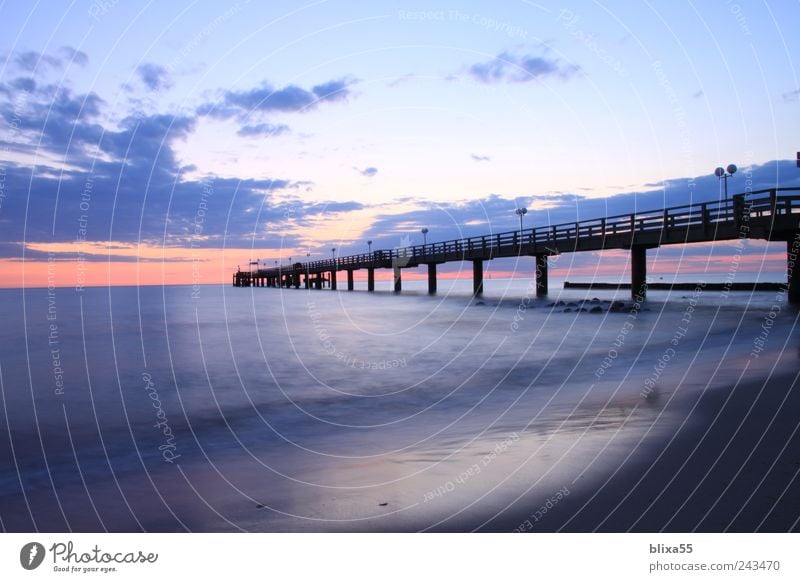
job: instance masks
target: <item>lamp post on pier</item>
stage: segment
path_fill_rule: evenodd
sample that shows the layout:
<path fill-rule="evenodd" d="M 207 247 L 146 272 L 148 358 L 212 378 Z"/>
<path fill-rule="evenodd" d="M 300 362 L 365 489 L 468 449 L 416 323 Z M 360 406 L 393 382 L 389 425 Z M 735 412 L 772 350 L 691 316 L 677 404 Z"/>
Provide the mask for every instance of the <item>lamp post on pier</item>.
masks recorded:
<path fill-rule="evenodd" d="M 520 237 L 522 237 L 523 225 L 523 216 L 528 212 L 527 208 L 523 207 L 515 209 L 515 213 L 519 216 L 520 228 Z"/>
<path fill-rule="evenodd" d="M 724 191 L 725 199 L 727 202 L 728 198 L 727 179 L 735 174 L 738 169 L 735 164 L 729 164 L 727 168 L 717 167 L 715 170 L 715 174 L 718 178 L 724 185 Z"/>

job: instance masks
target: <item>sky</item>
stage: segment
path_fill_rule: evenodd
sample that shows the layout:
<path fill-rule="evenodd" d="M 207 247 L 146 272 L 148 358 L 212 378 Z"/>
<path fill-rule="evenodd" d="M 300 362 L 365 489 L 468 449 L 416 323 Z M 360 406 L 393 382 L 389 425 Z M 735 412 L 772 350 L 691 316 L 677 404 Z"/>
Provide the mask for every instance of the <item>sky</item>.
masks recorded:
<path fill-rule="evenodd" d="M 799 54 L 800 3 L 719 0 L 706 2 L 349 2 L 132 2 L 107 0 L 0 3 L 0 124 L 0 287 L 205 283 L 230 282 L 231 272 L 255 259 L 267 263 L 364 251 L 420 243 L 426 226 L 429 242 L 515 229 L 517 206 L 528 207 L 525 226 L 536 226 L 720 198 L 720 185 L 713 168 L 735 162 L 741 169 L 729 181 L 730 193 L 800 185 L 795 156 L 800 147 L 800 82 L 793 56 Z M 730 256 L 733 242 L 663 249 L 651 272 L 725 270 L 714 258 Z M 556 273 L 614 275 L 626 269 L 626 256 L 610 253 L 583 253 L 558 264 Z M 747 242 L 745 272 L 769 271 L 779 281 L 784 268 L 780 245 Z M 496 273 L 514 273 L 517 263 L 499 261 Z"/>

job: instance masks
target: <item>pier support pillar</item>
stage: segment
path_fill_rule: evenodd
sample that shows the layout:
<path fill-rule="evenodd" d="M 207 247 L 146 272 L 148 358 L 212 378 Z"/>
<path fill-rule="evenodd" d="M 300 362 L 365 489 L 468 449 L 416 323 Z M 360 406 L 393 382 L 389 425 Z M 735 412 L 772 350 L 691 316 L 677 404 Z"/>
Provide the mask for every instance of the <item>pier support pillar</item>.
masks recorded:
<path fill-rule="evenodd" d="M 436 263 L 430 263 L 427 265 L 428 269 L 428 294 L 435 294 L 437 291 L 437 267 Z"/>
<path fill-rule="evenodd" d="M 540 297 L 546 296 L 548 293 L 548 254 L 537 254 L 535 257 L 535 277 L 536 295 Z"/>
<path fill-rule="evenodd" d="M 800 268 L 797 261 L 800 244 L 800 231 L 794 239 L 787 241 L 787 263 L 788 303 L 795 305 L 800 305 L 800 274 L 797 273 Z"/>
<path fill-rule="evenodd" d="M 318 289 L 322 289 L 323 287 L 323 278 L 322 273 L 318 273 L 316 274 L 315 283 L 315 288 Z"/>
<path fill-rule="evenodd" d="M 645 299 L 647 288 L 646 279 L 646 257 L 647 247 L 642 245 L 635 245 L 631 247 L 631 295 L 633 299 Z"/>
<path fill-rule="evenodd" d="M 305 289 L 309 289 L 310 287 L 310 275 L 307 273 L 305 276 L 304 281 L 304 285 Z"/>
<path fill-rule="evenodd" d="M 483 291 L 483 260 L 473 260 L 473 292 L 474 296 L 478 296 L 482 295 Z"/>
<path fill-rule="evenodd" d="M 368 268 L 368 291 L 373 292 L 375 288 L 374 268 Z"/>
<path fill-rule="evenodd" d="M 393 267 L 394 283 L 394 292 L 397 293 L 401 292 L 402 288 L 402 282 L 401 269 L 396 266 Z"/>
<path fill-rule="evenodd" d="M 331 290 L 337 290 L 337 274 L 336 270 L 332 270 L 330 273 L 330 286 Z"/>
<path fill-rule="evenodd" d="M 350 270 L 347 270 L 347 287 L 348 291 L 353 291 L 354 289 L 354 272 L 352 269 L 348 269 Z"/>
<path fill-rule="evenodd" d="M 301 276 L 299 273 L 294 275 L 294 279 L 293 283 L 295 288 L 298 289 L 300 288 L 301 280 Z"/>

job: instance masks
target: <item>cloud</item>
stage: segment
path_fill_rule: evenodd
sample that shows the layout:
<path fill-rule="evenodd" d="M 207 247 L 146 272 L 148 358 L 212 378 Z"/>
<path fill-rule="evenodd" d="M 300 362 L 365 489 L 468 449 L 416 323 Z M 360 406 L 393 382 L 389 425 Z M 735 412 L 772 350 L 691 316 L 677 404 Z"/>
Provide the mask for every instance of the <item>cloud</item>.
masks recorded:
<path fill-rule="evenodd" d="M 65 65 L 74 64 L 83 67 L 88 65 L 89 59 L 87 54 L 72 47 L 68 46 L 63 46 L 58 49 L 59 56 L 44 53 L 36 51 L 26 51 L 16 54 L 13 60 L 17 67 L 26 72 L 32 73 L 44 71 L 48 69 L 58 70 L 64 68 Z"/>
<path fill-rule="evenodd" d="M 33 72 L 38 69 L 55 68 L 60 68 L 62 64 L 62 60 L 56 57 L 35 51 L 28 51 L 17 54 L 14 60 L 15 64 L 20 68 L 28 72 Z"/>
<path fill-rule="evenodd" d="M 13 81 L 10 86 L 18 90 L 16 94 L 0 86 L 0 92 L 6 96 L 6 102 L 0 101 L 0 113 L 9 118 L 13 115 L 20 116 L 25 122 L 18 127 L 19 136 L 7 142 L 5 136 L 0 136 L 0 144 L 4 144 L 8 150 L 28 153 L 40 153 L 40 150 L 55 152 L 67 162 L 73 161 L 70 157 L 76 157 L 76 163 L 81 164 L 86 153 L 84 146 L 88 144 L 96 144 L 103 130 L 96 122 L 104 102 L 94 93 L 75 95 L 66 86 L 40 85 L 29 78 L 22 77 Z M 20 95 L 19 90 L 24 91 L 24 95 Z"/>
<path fill-rule="evenodd" d="M 579 67 L 572 65 L 564 65 L 557 59 L 550 59 L 543 56 L 525 55 L 516 55 L 504 52 L 493 59 L 485 62 L 473 64 L 469 69 L 469 73 L 477 80 L 484 83 L 496 83 L 503 82 L 524 83 L 548 77 L 564 79 L 569 79 L 579 72 Z"/>
<path fill-rule="evenodd" d="M 237 134 L 243 137 L 257 137 L 266 136 L 275 137 L 291 131 L 287 125 L 281 124 L 276 125 L 268 123 L 261 123 L 253 125 L 243 125 L 237 132 Z"/>
<path fill-rule="evenodd" d="M 235 117 L 245 118 L 252 113 L 295 112 L 303 112 L 312 110 L 322 103 L 345 101 L 351 96 L 350 86 L 354 81 L 346 79 L 339 79 L 317 85 L 308 90 L 295 85 L 290 85 L 277 89 L 266 83 L 258 88 L 241 91 L 225 91 L 218 102 L 202 104 L 198 109 L 198 113 L 224 119 Z"/>
<path fill-rule="evenodd" d="M 378 173 L 378 169 L 374 167 L 367 167 L 363 169 L 358 168 L 354 167 L 355 170 L 359 172 L 362 176 L 369 177 L 373 177 Z"/>
<path fill-rule="evenodd" d="M 86 67 L 89 62 L 89 58 L 86 53 L 69 46 L 63 46 L 58 50 L 63 56 L 66 61 L 76 64 L 82 67 Z"/>
<path fill-rule="evenodd" d="M 791 102 L 796 101 L 800 99 L 800 88 L 795 90 L 783 93 L 782 97 L 785 102 Z"/>
<path fill-rule="evenodd" d="M 475 162 L 491 161 L 491 156 L 479 155 L 473 153 L 472 155 L 471 153 L 471 157 Z"/>
<path fill-rule="evenodd" d="M 36 83 L 34 79 L 30 77 L 20 77 L 11 81 L 10 86 L 14 89 L 27 92 L 32 92 L 36 90 Z"/>
<path fill-rule="evenodd" d="M 138 67 L 136 71 L 140 79 L 149 90 L 154 91 L 171 88 L 172 84 L 171 78 L 167 70 L 162 66 L 152 63 L 144 63 Z"/>
<path fill-rule="evenodd" d="M 80 231 L 87 242 L 147 243 L 168 246 L 214 248 L 257 244 L 266 248 L 299 245 L 302 241 L 295 222 L 307 216 L 356 211 L 364 208 L 360 202 L 316 202 L 307 198 L 312 182 L 281 177 L 258 179 L 194 177 L 199 170 L 179 161 L 175 148 L 194 133 L 199 119 L 194 112 L 172 115 L 156 112 L 129 114 L 113 124 L 105 122 L 106 104 L 96 93 L 77 93 L 65 85 L 43 84 L 29 75 L 22 75 L 11 81 L 0 83 L 0 115 L 10 119 L 12 114 L 25 120 L 12 134 L 0 135 L 0 148 L 16 155 L 3 166 L 3 191 L 14 194 L 5 197 L 0 215 L 0 257 L 20 257 L 23 244 L 74 243 Z M 321 103 L 345 100 L 350 93 L 346 81 L 335 80 L 304 89 L 292 85 L 270 93 L 259 107 L 268 111 L 309 110 Z M 289 131 L 288 126 L 264 121 L 245 124 L 238 131 L 243 136 L 277 135 Z M 169 81 L 159 67 L 146 65 L 138 71 L 147 86 L 157 89 Z M 242 115 L 249 99 L 260 98 L 252 93 L 227 93 L 227 100 L 236 115 Z M 22 64 L 34 70 L 40 61 L 55 65 L 56 60 L 32 53 L 20 57 Z M 84 61 L 78 52 L 61 55 Z"/>

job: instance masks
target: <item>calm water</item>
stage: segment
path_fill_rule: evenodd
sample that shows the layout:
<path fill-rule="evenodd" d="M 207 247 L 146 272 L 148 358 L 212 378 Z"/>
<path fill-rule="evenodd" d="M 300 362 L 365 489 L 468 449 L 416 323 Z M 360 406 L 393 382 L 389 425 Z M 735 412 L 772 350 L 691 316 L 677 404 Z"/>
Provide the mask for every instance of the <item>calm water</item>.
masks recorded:
<path fill-rule="evenodd" d="M 0 374 L 2 394 L 0 417 L 0 515 L 5 529 L 262 529 L 335 529 L 339 528 L 422 529 L 455 515 L 479 521 L 534 485 L 546 494 L 624 460 L 646 434 L 668 431 L 684 420 L 699 394 L 713 386 L 733 386 L 745 371 L 750 379 L 765 376 L 779 358 L 796 357 L 796 314 L 776 293 L 652 292 L 643 310 L 612 313 L 574 312 L 582 299 L 627 300 L 626 292 L 554 291 L 547 301 L 532 299 L 529 281 L 489 279 L 480 302 L 469 297 L 470 281 L 440 281 L 440 295 L 427 297 L 423 281 L 405 281 L 401 296 L 383 290 L 376 293 L 234 288 L 228 286 L 124 288 L 0 290 Z M 464 472 L 477 463 L 481 474 Z"/>

